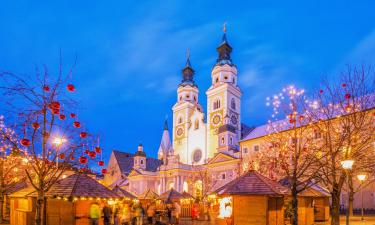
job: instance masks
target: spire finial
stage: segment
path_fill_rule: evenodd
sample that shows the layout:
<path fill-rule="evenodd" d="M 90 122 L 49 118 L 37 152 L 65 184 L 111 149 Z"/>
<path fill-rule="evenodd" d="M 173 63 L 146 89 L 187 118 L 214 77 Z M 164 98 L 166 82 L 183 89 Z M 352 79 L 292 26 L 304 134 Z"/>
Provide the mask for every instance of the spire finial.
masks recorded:
<path fill-rule="evenodd" d="M 190 60 L 190 49 L 188 47 L 187 50 L 186 54 L 187 60 Z"/>
<path fill-rule="evenodd" d="M 227 22 L 224 22 L 223 27 L 223 32 L 226 33 L 227 31 Z"/>
<path fill-rule="evenodd" d="M 168 124 L 167 119 L 168 121 L 168 115 L 165 116 L 164 126 L 164 130 L 170 130 L 168 128 Z"/>

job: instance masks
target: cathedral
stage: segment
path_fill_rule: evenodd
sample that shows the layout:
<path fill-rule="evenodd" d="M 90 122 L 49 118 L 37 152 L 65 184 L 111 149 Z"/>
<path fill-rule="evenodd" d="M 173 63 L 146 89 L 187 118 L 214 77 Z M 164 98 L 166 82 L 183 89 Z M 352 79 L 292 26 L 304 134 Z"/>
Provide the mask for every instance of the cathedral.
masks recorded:
<path fill-rule="evenodd" d="M 135 153 L 129 153 L 113 150 L 108 165 L 108 172 L 105 176 L 104 181 L 109 186 L 120 186 L 138 195 L 150 190 L 159 194 L 173 188 L 180 192 L 186 191 L 194 195 L 200 195 L 219 187 L 230 181 L 239 175 L 241 154 L 239 144 L 239 140 L 251 130 L 241 123 L 241 97 L 242 93 L 238 83 L 237 68 L 231 58 L 232 47 L 228 43 L 225 28 L 221 42 L 217 48 L 217 58 L 211 73 L 211 86 L 206 90 L 207 102 L 206 113 L 199 101 L 199 89 L 194 79 L 195 72 L 190 61 L 190 55 L 187 56 L 186 64 L 182 70 L 182 79 L 177 88 L 176 101 L 172 108 L 173 114 L 172 135 L 166 120 L 165 122 L 157 159 L 148 157 L 141 144 Z"/>

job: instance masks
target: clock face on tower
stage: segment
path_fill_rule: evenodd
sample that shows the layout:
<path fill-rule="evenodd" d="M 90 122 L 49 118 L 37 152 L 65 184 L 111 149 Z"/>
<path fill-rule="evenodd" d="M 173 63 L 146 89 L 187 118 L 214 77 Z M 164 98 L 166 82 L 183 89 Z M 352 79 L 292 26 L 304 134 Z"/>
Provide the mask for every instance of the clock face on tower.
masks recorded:
<path fill-rule="evenodd" d="M 184 132 L 183 128 L 179 127 L 176 131 L 176 133 L 178 137 L 182 136 Z"/>
<path fill-rule="evenodd" d="M 217 114 L 213 116 L 212 121 L 212 122 L 215 126 L 219 124 L 221 120 L 221 119 L 220 115 Z"/>
<path fill-rule="evenodd" d="M 231 122 L 233 125 L 237 125 L 238 121 L 237 117 L 235 117 L 237 116 L 233 114 L 231 117 Z"/>

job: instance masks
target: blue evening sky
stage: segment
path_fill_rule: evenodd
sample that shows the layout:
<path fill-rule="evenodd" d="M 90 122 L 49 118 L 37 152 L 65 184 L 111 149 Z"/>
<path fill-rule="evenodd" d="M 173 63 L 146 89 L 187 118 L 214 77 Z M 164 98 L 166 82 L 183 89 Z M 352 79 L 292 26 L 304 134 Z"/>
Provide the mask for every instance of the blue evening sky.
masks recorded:
<path fill-rule="evenodd" d="M 35 65 L 47 64 L 52 72 L 58 72 L 59 48 L 63 50 L 64 64 L 67 69 L 78 54 L 78 64 L 73 78 L 78 90 L 76 94 L 81 106 L 80 119 L 94 132 L 101 133 L 101 140 L 107 156 L 113 148 L 134 153 L 139 142 L 143 143 L 148 154 L 156 156 L 162 132 L 164 119 L 167 114 L 171 126 L 172 107 L 176 99 L 176 89 L 181 77 L 180 72 L 184 65 L 187 47 L 191 50 L 191 61 L 196 73 L 195 79 L 200 88 L 200 102 L 206 108 L 205 92 L 210 84 L 210 72 L 217 56 L 215 49 L 220 42 L 223 22 L 228 24 L 228 39 L 234 49 L 232 56 L 234 62 L 238 67 L 239 84 L 243 92 L 242 105 L 242 121 L 249 125 L 258 125 L 266 122 L 271 112 L 265 107 L 265 98 L 280 91 L 283 86 L 291 84 L 310 90 L 319 85 L 320 78 L 324 75 L 332 76 L 342 69 L 346 63 L 375 63 L 375 1 L 279 1 L 195 1 L 159 0 L 145 1 L 67 1 L 8 1 L 0 2 L 0 70 L 10 70 L 18 73 L 29 74 L 33 73 Z"/>

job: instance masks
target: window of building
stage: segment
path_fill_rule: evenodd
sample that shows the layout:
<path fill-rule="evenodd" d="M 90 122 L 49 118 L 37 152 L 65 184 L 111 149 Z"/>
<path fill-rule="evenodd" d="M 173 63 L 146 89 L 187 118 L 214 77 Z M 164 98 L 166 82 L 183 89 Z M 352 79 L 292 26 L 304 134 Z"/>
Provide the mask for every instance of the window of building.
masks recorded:
<path fill-rule="evenodd" d="M 183 118 L 181 117 L 178 118 L 178 122 L 180 125 L 183 121 Z"/>
<path fill-rule="evenodd" d="M 244 148 L 243 151 L 246 155 L 248 153 L 248 149 L 246 148 Z"/>
<path fill-rule="evenodd" d="M 197 99 L 195 95 L 194 97 L 194 101 L 197 101 Z"/>
<path fill-rule="evenodd" d="M 234 138 L 230 137 L 230 144 L 233 145 L 233 139 Z"/>
<path fill-rule="evenodd" d="M 223 136 L 221 139 L 221 143 L 223 146 L 225 142 L 225 138 Z"/>
<path fill-rule="evenodd" d="M 323 137 L 322 136 L 320 132 L 315 130 L 314 133 L 314 137 L 315 139 L 319 139 Z"/>
<path fill-rule="evenodd" d="M 223 78 L 226 80 L 228 80 L 228 77 L 226 76 Z"/>
<path fill-rule="evenodd" d="M 255 151 L 253 152 L 258 152 L 259 150 L 259 145 L 254 145 L 253 149 Z"/>
<path fill-rule="evenodd" d="M 219 78 L 216 78 L 215 83 L 218 83 L 219 82 Z"/>
<path fill-rule="evenodd" d="M 186 98 L 189 99 L 191 97 L 188 95 L 186 95 Z"/>
<path fill-rule="evenodd" d="M 214 101 L 213 105 L 213 109 L 215 110 L 220 108 L 220 100 L 218 99 Z"/>
<path fill-rule="evenodd" d="M 235 84 L 235 78 L 233 76 L 233 80 L 232 78 L 233 81 L 233 84 Z"/>
<path fill-rule="evenodd" d="M 195 130 L 199 129 L 199 120 L 197 119 L 196 118 L 194 128 Z"/>
<path fill-rule="evenodd" d="M 142 166 L 144 162 L 141 158 L 140 163 Z"/>
<path fill-rule="evenodd" d="M 224 180 L 226 179 L 226 174 L 224 173 L 221 174 L 221 179 Z"/>
<path fill-rule="evenodd" d="M 235 110 L 236 108 L 236 103 L 234 98 L 232 98 L 231 101 L 231 108 Z"/>

